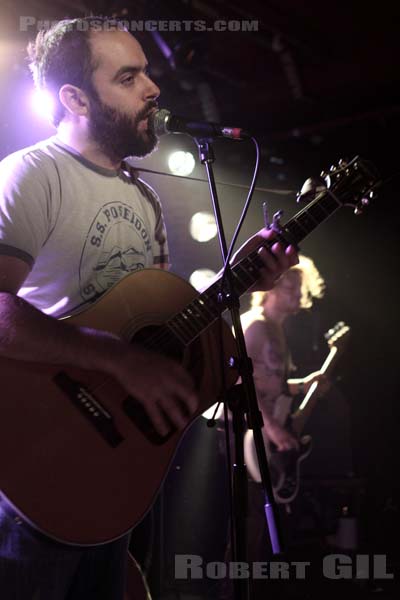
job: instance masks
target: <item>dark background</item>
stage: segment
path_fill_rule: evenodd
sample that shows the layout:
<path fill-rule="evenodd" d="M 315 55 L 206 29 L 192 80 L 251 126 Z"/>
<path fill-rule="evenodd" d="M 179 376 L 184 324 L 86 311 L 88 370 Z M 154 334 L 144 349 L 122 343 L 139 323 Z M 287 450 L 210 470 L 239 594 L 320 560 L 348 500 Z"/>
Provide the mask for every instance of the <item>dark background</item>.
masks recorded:
<path fill-rule="evenodd" d="M 351 417 L 351 443 L 355 476 L 366 480 L 365 534 L 371 551 L 391 552 L 398 557 L 397 545 L 399 488 L 397 327 L 398 323 L 398 265 L 397 230 L 399 169 L 398 144 L 400 129 L 398 29 L 400 8 L 393 3 L 333 2 L 282 0 L 278 2 L 190 0 L 119 2 L 71 2 L 35 0 L 2 2 L 0 9 L 0 157 L 54 133 L 52 129 L 33 115 L 29 107 L 30 81 L 23 50 L 35 31 L 19 31 L 19 16 L 29 15 L 48 20 L 96 13 L 134 19 L 205 19 L 210 24 L 216 19 L 256 19 L 260 23 L 258 32 L 162 32 L 164 42 L 175 51 L 175 66 L 167 62 L 152 34 L 140 35 L 155 78 L 162 91 L 160 104 L 184 116 L 242 126 L 255 134 L 261 145 L 261 167 L 258 185 L 277 190 L 294 190 L 288 194 L 256 192 L 240 240 L 262 226 L 262 202 L 267 199 L 271 212 L 283 208 L 287 218 L 296 212 L 295 193 L 306 178 L 328 168 L 340 158 L 350 158 L 358 154 L 375 162 L 384 182 L 377 198 L 362 216 L 355 217 L 350 209 L 343 209 L 302 243 L 302 251 L 314 259 L 327 284 L 326 295 L 308 318 L 320 335 L 338 320 L 345 320 L 353 329 L 346 353 L 340 364 L 338 389 Z M 195 210 L 211 210 L 206 184 L 149 176 L 148 180 L 160 193 L 166 213 L 174 271 L 187 278 L 195 268 L 208 267 L 218 270 L 220 261 L 216 240 L 202 245 L 189 238 L 188 223 Z M 247 185 L 255 162 L 252 144 L 223 141 L 215 142 L 217 180 Z M 246 191 L 221 185 L 220 198 L 227 236 L 232 234 Z M 339 435 L 343 413 L 331 409 L 332 426 L 327 426 L 327 414 L 321 409 L 315 420 L 313 435 L 322 430 L 333 437 L 329 452 L 324 448 L 326 465 L 335 463 L 335 443 L 343 443 Z M 172 148 L 184 148 L 197 154 L 193 141 L 181 135 L 162 139 L 159 152 L 137 165 L 166 170 L 166 154 Z M 319 357 L 307 355 L 309 328 L 302 317 L 291 329 L 297 349 L 297 362 L 318 365 Z M 201 166 L 197 163 L 194 176 L 205 177 Z"/>

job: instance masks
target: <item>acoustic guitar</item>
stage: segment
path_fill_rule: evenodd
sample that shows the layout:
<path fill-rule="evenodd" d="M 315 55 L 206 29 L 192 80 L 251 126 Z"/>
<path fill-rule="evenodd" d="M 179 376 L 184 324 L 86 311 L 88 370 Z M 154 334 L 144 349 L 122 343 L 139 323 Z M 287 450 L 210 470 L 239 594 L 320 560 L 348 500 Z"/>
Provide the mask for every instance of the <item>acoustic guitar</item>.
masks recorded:
<path fill-rule="evenodd" d="M 134 527 L 145 515 L 155 499 L 184 431 L 172 431 L 164 438 L 156 434 L 140 404 L 127 394 L 118 383 L 102 373 L 73 368 L 3 359 L 0 363 L 1 392 L 0 447 L 0 486 L 3 502 L 13 514 L 47 536 L 67 544 L 96 545 L 116 539 Z M 160 270 L 147 269 L 126 276 L 85 311 L 71 319 L 72 323 L 109 331 L 177 358 L 192 373 L 200 401 L 193 420 L 224 395 L 224 388 L 234 384 L 239 374 L 230 365 L 229 357 L 236 355 L 236 344 L 228 326 L 220 324 L 220 316 L 226 307 L 220 301 L 220 279 L 201 294 L 177 276 Z M 284 225 L 277 236 L 283 245 L 297 244 L 319 225 L 346 204 L 361 210 L 377 183 L 376 171 L 367 163 L 357 157 L 348 163 L 341 162 L 320 180 L 318 186 L 309 183 L 301 194 L 309 203 Z M 253 251 L 233 267 L 234 284 L 239 295 L 245 293 L 258 278 L 263 265 L 257 251 Z"/>

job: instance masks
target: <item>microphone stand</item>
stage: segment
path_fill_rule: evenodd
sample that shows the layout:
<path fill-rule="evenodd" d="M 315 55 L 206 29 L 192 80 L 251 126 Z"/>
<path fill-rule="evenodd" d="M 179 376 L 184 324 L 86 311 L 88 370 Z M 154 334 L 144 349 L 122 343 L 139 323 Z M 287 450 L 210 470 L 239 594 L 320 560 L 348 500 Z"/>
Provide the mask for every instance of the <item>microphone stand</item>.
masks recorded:
<path fill-rule="evenodd" d="M 258 459 L 265 502 L 265 514 L 273 554 L 279 554 L 282 548 L 279 527 L 277 509 L 274 497 L 261 428 L 263 424 L 261 412 L 259 411 L 252 372 L 252 363 L 247 354 L 240 318 L 240 302 L 235 290 L 231 268 L 228 263 L 221 281 L 224 281 L 218 300 L 230 310 L 238 351 L 238 357 L 233 364 L 237 367 L 243 384 L 229 393 L 228 404 L 232 411 L 233 427 L 235 442 L 235 460 L 233 468 L 233 538 L 231 542 L 233 562 L 247 562 L 247 532 L 246 525 L 248 489 L 247 472 L 244 457 L 243 441 L 245 428 L 245 415 L 246 413 L 248 426 L 253 429 L 254 441 Z M 210 194 L 217 226 L 220 248 L 224 265 L 227 257 L 227 248 L 212 165 L 215 159 L 211 138 L 195 138 L 201 163 L 205 166 L 209 185 Z M 234 582 L 235 600 L 249 600 L 249 579 L 235 578 Z"/>

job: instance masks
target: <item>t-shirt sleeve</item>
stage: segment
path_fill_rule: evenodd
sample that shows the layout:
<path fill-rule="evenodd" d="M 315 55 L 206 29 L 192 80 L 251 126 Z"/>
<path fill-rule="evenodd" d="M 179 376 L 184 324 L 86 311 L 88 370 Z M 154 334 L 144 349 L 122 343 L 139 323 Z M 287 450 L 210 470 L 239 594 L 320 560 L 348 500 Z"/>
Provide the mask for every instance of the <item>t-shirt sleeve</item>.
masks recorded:
<path fill-rule="evenodd" d="M 29 154 L 16 153 L 9 156 L 0 163 L 0 255 L 10 255 L 20 258 L 32 267 L 51 230 L 51 199 L 50 182 L 45 171 L 41 166 L 39 158 Z"/>

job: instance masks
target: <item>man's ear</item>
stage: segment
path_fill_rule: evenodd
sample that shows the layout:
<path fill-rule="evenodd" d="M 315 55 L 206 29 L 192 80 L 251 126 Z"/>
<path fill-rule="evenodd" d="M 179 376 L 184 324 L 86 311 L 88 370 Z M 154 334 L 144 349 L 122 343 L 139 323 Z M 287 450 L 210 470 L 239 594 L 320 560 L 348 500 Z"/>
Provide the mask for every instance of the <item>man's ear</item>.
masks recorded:
<path fill-rule="evenodd" d="M 69 84 L 65 84 L 60 88 L 59 93 L 59 99 L 62 104 L 69 113 L 78 116 L 88 116 L 89 112 L 89 99 L 85 92 L 84 92 L 78 87 Z"/>

